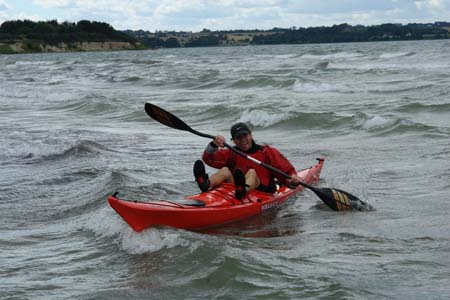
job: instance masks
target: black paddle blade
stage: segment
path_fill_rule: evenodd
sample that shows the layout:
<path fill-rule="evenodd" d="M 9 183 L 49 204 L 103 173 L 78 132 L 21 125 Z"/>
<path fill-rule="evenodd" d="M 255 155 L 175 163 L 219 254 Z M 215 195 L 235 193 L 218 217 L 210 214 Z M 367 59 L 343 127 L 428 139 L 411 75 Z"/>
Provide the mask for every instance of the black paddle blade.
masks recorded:
<path fill-rule="evenodd" d="M 361 211 L 369 211 L 374 209 L 371 205 L 364 202 L 355 196 L 347 192 L 338 189 L 328 188 L 316 188 L 314 192 L 315 192 L 327 206 L 333 210 L 338 211 L 342 211 L 355 209 Z"/>
<path fill-rule="evenodd" d="M 184 122 L 177 117 L 161 108 L 150 103 L 146 103 L 145 106 L 145 110 L 148 115 L 155 120 L 167 126 L 175 129 L 187 131 L 191 131 L 192 133 L 192 129 Z"/>

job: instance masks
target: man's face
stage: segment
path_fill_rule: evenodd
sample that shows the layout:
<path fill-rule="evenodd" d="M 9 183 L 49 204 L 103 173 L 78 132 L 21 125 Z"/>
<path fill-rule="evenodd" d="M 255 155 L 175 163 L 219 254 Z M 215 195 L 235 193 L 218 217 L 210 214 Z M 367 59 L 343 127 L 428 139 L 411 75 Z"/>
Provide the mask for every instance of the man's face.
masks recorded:
<path fill-rule="evenodd" d="M 249 151 L 252 145 L 252 135 L 250 134 L 241 134 L 233 139 L 233 141 L 238 148 L 243 151 Z"/>

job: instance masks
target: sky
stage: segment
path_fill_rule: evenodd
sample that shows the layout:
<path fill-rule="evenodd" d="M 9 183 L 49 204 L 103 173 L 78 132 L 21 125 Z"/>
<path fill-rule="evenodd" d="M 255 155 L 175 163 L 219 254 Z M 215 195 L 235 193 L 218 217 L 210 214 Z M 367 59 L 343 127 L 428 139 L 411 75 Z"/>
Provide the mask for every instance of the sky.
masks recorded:
<path fill-rule="evenodd" d="M 157 30 L 200 31 L 204 29 L 218 30 L 259 29 L 265 30 L 277 27 L 285 28 L 298 27 L 331 26 L 335 24 L 347 23 L 351 25 L 374 25 L 386 23 L 426 23 L 438 21 L 445 21 L 450 22 L 450 0 L 246 0 L 97 0 L 0 0 L 0 23 L 9 20 L 21 20 L 26 19 L 36 21 L 56 20 L 60 22 L 85 20 L 105 22 L 111 24 L 116 30 L 124 30 L 128 29 L 153 31 Z"/>

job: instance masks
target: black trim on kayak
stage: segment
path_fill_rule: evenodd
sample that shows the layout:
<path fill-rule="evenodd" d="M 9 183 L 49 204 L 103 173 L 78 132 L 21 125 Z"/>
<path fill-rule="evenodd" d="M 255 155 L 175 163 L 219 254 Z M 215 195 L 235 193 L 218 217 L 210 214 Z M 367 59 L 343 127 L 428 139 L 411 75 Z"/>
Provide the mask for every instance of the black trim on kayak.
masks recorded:
<path fill-rule="evenodd" d="M 201 207 L 205 206 L 205 203 L 200 200 L 188 199 L 186 200 L 179 200 L 175 201 L 167 200 L 159 200 L 165 202 L 170 203 L 181 206 L 188 206 Z M 111 196 L 119 200 L 128 202 L 141 203 L 152 204 L 163 205 L 162 203 L 154 202 L 149 202 L 134 200 L 129 200 L 119 199 L 118 196 L 119 192 L 117 191 Z"/>
<path fill-rule="evenodd" d="M 198 207 L 205 206 L 205 203 L 203 201 L 199 200 L 180 200 L 178 201 L 172 203 L 174 203 L 184 205 L 190 206 L 194 206 Z M 173 201 L 169 201 L 167 202 L 171 202 Z"/>
<path fill-rule="evenodd" d="M 162 202 L 174 204 L 180 206 L 180 207 L 185 206 L 204 207 L 205 205 L 205 203 L 203 201 L 199 200 L 179 200 L 175 201 L 169 200 L 160 200 L 157 202 L 153 202 L 137 201 L 135 200 L 131 202 L 140 203 L 149 204 L 167 206 L 167 203 L 166 205 Z"/>

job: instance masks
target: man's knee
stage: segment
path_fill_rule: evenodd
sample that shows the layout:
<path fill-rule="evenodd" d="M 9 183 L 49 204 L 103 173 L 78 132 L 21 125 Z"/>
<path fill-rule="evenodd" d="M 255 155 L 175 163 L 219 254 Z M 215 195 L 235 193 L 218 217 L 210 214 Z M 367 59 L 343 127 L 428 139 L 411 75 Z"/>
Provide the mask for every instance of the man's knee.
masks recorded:
<path fill-rule="evenodd" d="M 246 174 L 246 181 L 247 181 L 255 188 L 260 184 L 260 180 L 259 177 L 256 172 L 255 169 L 249 169 Z"/>
<path fill-rule="evenodd" d="M 222 167 L 220 170 L 221 173 L 225 175 L 226 175 L 230 174 L 231 176 L 231 172 L 229 168 L 227 167 Z"/>
<path fill-rule="evenodd" d="M 255 178 L 257 177 L 257 173 L 256 173 L 255 169 L 249 169 L 246 174 L 246 178 L 247 176 Z"/>
<path fill-rule="evenodd" d="M 232 172 L 230 170 L 228 167 L 222 167 L 219 172 L 221 176 L 222 180 L 222 181 L 227 182 L 232 182 L 233 176 Z"/>

